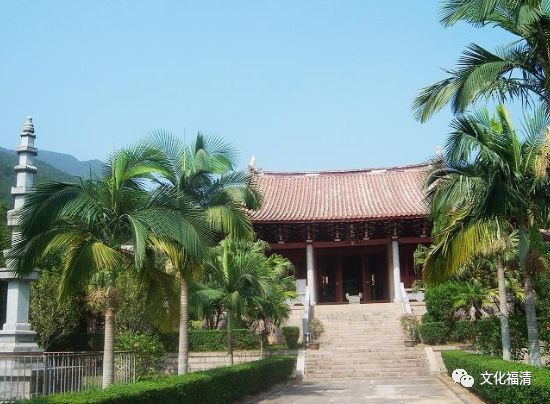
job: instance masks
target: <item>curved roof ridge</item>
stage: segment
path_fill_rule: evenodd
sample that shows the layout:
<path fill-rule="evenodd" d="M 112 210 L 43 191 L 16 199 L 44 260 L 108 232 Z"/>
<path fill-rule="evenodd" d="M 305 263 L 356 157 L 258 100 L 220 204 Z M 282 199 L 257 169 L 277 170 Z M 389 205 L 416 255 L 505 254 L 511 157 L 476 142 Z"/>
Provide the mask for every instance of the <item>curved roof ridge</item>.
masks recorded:
<path fill-rule="evenodd" d="M 417 163 L 408 165 L 384 167 L 368 168 L 343 169 L 339 170 L 299 171 L 280 171 L 256 169 L 253 174 L 264 175 L 298 176 L 334 174 L 374 173 L 380 172 L 397 171 L 402 171 L 418 169 L 428 169 L 431 165 L 428 163 Z"/>

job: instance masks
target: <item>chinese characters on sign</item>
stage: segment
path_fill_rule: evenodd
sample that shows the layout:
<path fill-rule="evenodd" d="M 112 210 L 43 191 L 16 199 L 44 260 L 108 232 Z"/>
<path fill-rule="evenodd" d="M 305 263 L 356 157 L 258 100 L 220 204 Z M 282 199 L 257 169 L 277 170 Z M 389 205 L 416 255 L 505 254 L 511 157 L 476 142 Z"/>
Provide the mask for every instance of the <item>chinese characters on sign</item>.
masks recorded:
<path fill-rule="evenodd" d="M 481 374 L 481 376 L 483 379 L 480 384 L 481 385 L 487 384 L 492 385 L 531 385 L 531 372 L 527 371 L 521 372 L 502 372 L 498 371 L 494 373 L 490 373 L 486 371 Z"/>
<path fill-rule="evenodd" d="M 482 379 L 480 385 L 492 385 L 499 386 L 497 385 L 526 386 L 531 385 L 531 381 L 532 375 L 530 371 L 523 371 L 503 372 L 499 371 L 492 373 L 486 371 L 480 374 Z M 455 369 L 452 373 L 452 378 L 455 383 L 459 383 L 463 386 L 469 388 L 473 386 L 475 382 L 474 377 L 468 374 L 466 370 L 462 369 Z"/>

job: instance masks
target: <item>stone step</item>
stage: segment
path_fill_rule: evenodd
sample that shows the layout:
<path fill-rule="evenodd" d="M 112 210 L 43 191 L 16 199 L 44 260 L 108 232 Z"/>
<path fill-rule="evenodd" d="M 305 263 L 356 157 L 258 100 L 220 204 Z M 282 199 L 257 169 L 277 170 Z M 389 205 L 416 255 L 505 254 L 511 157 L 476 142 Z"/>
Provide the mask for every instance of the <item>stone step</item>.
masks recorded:
<path fill-rule="evenodd" d="M 426 362 L 424 358 L 418 356 L 412 357 L 390 357 L 386 358 L 380 357 L 367 357 L 359 359 L 346 358 L 334 357 L 331 358 L 327 357 L 318 356 L 311 358 L 306 358 L 306 363 L 313 363 L 315 362 L 324 365 L 340 364 L 344 365 L 365 364 L 378 364 L 382 363 L 386 364 L 401 363 L 418 363 L 420 360 L 422 363 Z"/>
<path fill-rule="evenodd" d="M 393 347 L 389 346 L 384 348 L 364 347 L 352 348 L 354 347 L 322 347 L 314 353 L 312 352 L 308 352 L 307 356 L 315 356 L 316 354 L 333 355 L 339 355 L 341 356 L 346 355 L 350 356 L 359 355 L 359 356 L 372 354 L 389 355 L 395 356 L 410 355 L 410 350 L 402 349 L 402 344 L 397 347 Z M 424 352 L 421 353 L 423 356 Z"/>
<path fill-rule="evenodd" d="M 365 333 L 362 335 L 359 333 L 355 333 L 350 335 L 343 333 L 327 333 L 322 334 L 321 338 L 333 338 L 338 337 L 342 339 L 342 341 L 365 341 L 370 336 L 369 340 L 374 340 L 375 338 L 378 340 L 383 341 L 389 338 L 395 340 L 399 339 L 403 340 L 403 334 L 400 332 L 398 333 L 395 331 L 384 335 L 380 335 L 376 333 L 372 332 Z M 335 343 L 342 342 L 333 339 L 331 340 Z"/>
<path fill-rule="evenodd" d="M 386 366 L 382 367 L 358 365 L 353 367 L 354 368 L 341 366 L 329 367 L 313 367 L 308 370 L 308 374 L 331 373 L 347 373 L 351 374 L 356 373 L 381 372 L 408 372 L 421 371 L 425 370 L 425 366 L 421 364 L 416 364 L 413 366 Z"/>
<path fill-rule="evenodd" d="M 315 306 L 315 310 L 321 310 L 325 311 L 336 310 L 341 310 L 344 308 L 351 310 L 390 310 L 396 308 L 401 308 L 401 303 L 370 303 L 366 304 L 319 304 Z"/>
<path fill-rule="evenodd" d="M 350 343 L 346 343 L 346 345 L 336 345 L 327 343 L 323 343 L 323 341 L 320 341 L 320 350 L 327 351 L 361 351 L 365 352 L 378 351 L 398 351 L 403 352 L 407 351 L 402 339 L 393 343 L 387 342 L 382 345 L 381 343 L 365 344 L 363 340 L 363 342 Z"/>
<path fill-rule="evenodd" d="M 400 304 L 386 303 L 369 305 L 315 306 L 314 317 L 323 322 L 325 330 L 320 339 L 320 350 L 306 350 L 305 367 L 305 380 L 332 380 L 363 379 L 385 377 L 392 378 L 415 375 L 429 375 L 427 359 L 423 349 L 404 347 L 404 336 L 400 321 L 402 310 Z"/>
<path fill-rule="evenodd" d="M 388 362 L 352 363 L 334 363 L 328 364 L 320 362 L 306 362 L 306 365 L 315 365 L 314 370 L 345 370 L 354 371 L 367 369 L 384 370 L 414 368 L 425 365 L 420 359 L 410 361 Z M 384 364 L 383 369 L 381 368 L 381 364 Z"/>
<path fill-rule="evenodd" d="M 322 365 L 330 365 L 334 364 L 341 365 L 367 364 L 377 364 L 412 363 L 425 362 L 425 359 L 421 357 L 390 358 L 371 357 L 360 359 L 338 358 L 317 357 L 313 358 L 306 358 L 306 363 L 318 363 Z"/>
<path fill-rule="evenodd" d="M 350 333 L 338 332 L 326 332 L 322 334 L 322 337 L 328 336 L 335 337 L 341 337 L 345 339 L 363 339 L 367 336 L 383 340 L 385 338 L 395 338 L 404 336 L 400 330 L 377 330 L 377 332 L 374 330 L 364 330 L 364 332 L 360 331 Z"/>
<path fill-rule="evenodd" d="M 305 356 L 308 358 L 318 358 L 338 360 L 342 358 L 343 359 L 357 360 L 364 361 L 365 358 L 372 359 L 382 359 L 386 358 L 389 360 L 396 360 L 400 358 L 404 358 L 408 359 L 415 358 L 424 358 L 426 353 L 411 353 L 403 352 L 399 353 L 387 352 L 354 352 L 344 351 L 340 352 L 326 351 L 318 351 L 318 353 L 312 354 L 309 353 Z"/>
<path fill-rule="evenodd" d="M 315 358 L 320 357 L 327 358 L 331 357 L 336 358 L 386 358 L 399 358 L 403 357 L 407 358 L 412 357 L 422 357 L 426 355 L 424 353 L 414 354 L 409 353 L 405 352 L 395 352 L 390 351 L 382 352 L 364 352 L 342 351 L 327 351 L 329 350 L 322 351 L 320 350 L 319 352 L 314 354 L 308 353 L 306 357 Z"/>
<path fill-rule="evenodd" d="M 428 376 L 431 374 L 428 372 L 372 372 L 350 373 L 343 373 L 337 372 L 339 373 L 315 374 L 311 374 L 305 377 L 305 381 L 315 380 L 319 381 L 324 380 L 328 380 L 332 381 L 352 379 L 361 379 L 363 380 L 371 378 L 403 378 L 413 376 Z"/>
<path fill-rule="evenodd" d="M 388 322 L 388 320 L 383 318 L 354 320 L 352 321 L 340 318 L 341 319 L 333 320 L 330 319 L 326 320 L 319 319 L 323 324 L 325 328 L 335 328 L 340 326 L 345 325 L 352 327 L 358 327 L 363 326 L 363 328 L 370 328 L 374 327 L 378 328 L 386 326 L 387 328 L 393 327 L 400 327 L 400 322 Z"/>
<path fill-rule="evenodd" d="M 393 324 L 389 324 L 384 320 L 382 319 L 378 321 L 345 322 L 341 322 L 328 320 L 322 321 L 325 330 L 340 330 L 344 327 L 347 327 L 351 330 L 388 329 L 401 329 L 400 323 Z"/>
<path fill-rule="evenodd" d="M 321 377 L 325 376 L 334 377 L 351 377 L 359 375 L 366 377 L 380 377 L 385 375 L 400 376 L 411 374 L 425 375 L 431 373 L 427 370 L 420 371 L 416 368 L 406 369 L 400 369 L 397 368 L 393 369 L 384 370 L 376 369 L 369 369 L 354 371 L 349 369 L 343 370 L 318 370 L 311 370 L 307 373 L 308 377 Z"/>
<path fill-rule="evenodd" d="M 313 358 L 321 357 L 326 358 L 333 357 L 334 359 L 345 358 L 357 359 L 368 358 L 403 358 L 425 357 L 425 352 L 394 351 L 390 350 L 382 351 L 349 351 L 343 350 L 339 351 L 327 350 L 319 350 L 314 353 L 310 352 L 306 352 L 306 357 Z"/>
<path fill-rule="evenodd" d="M 322 338 L 317 341 L 324 346 L 345 346 L 368 347 L 372 348 L 376 347 L 391 346 L 393 347 L 400 346 L 404 347 L 404 337 L 402 336 L 384 340 L 378 339 L 370 339 L 366 338 L 362 339 L 353 339 L 341 338 L 334 340 L 327 336 Z M 334 341 L 338 341 L 335 344 Z"/>
<path fill-rule="evenodd" d="M 323 314 L 315 313 L 314 316 L 315 318 L 326 319 L 339 319 L 352 321 L 365 320 L 365 319 L 386 318 L 393 321 L 398 321 L 401 319 L 394 313 L 365 313 L 361 312 L 353 313 L 347 313 L 342 312 L 340 313 L 334 312 L 336 313 L 331 313 Z"/>
<path fill-rule="evenodd" d="M 319 318 L 335 318 L 336 316 L 340 316 L 344 318 L 375 318 L 383 317 L 390 318 L 393 320 L 400 320 L 401 313 L 397 313 L 392 311 L 383 312 L 379 311 L 372 311 L 368 312 L 362 311 L 346 311 L 322 313 L 318 311 L 314 311 L 314 317 Z"/>

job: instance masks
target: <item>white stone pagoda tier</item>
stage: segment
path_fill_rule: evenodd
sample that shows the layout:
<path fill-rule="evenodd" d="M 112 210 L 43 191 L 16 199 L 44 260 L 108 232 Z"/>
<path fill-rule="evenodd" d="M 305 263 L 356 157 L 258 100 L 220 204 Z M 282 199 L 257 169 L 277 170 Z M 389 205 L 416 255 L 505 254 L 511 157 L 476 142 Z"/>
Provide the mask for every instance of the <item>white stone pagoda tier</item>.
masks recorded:
<path fill-rule="evenodd" d="M 0 268 L 0 279 L 8 284 L 7 290 L 6 321 L 0 332 L 0 353 L 27 352 L 34 352 L 41 351 L 36 342 L 36 334 L 31 328 L 29 317 L 30 282 L 38 278 L 38 271 L 24 277 L 19 277 L 13 272 L 15 263 L 12 259 L 7 259 L 6 268 Z M 8 211 L 7 218 L 8 227 L 11 231 L 12 246 L 19 236 L 19 216 L 20 210 L 24 203 L 26 194 L 32 189 L 34 176 L 37 170 L 33 163 L 33 159 L 37 154 L 37 150 L 34 146 L 35 135 L 32 117 L 27 117 L 21 135 L 21 142 L 16 151 L 20 160 L 15 167 L 16 177 L 16 186 L 11 188 L 11 193 L 14 197 L 14 209 Z"/>

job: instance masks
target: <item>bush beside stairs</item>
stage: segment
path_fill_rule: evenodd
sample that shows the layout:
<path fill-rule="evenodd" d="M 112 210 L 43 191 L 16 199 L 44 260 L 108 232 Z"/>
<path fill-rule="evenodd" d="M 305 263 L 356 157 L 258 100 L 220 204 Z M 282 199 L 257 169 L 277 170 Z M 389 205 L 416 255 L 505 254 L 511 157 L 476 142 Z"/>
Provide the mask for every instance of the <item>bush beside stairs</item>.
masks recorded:
<path fill-rule="evenodd" d="M 320 350 L 306 350 L 305 367 L 305 381 L 328 380 L 336 380 L 425 376 L 430 375 L 428 362 L 425 351 L 422 347 L 409 348 L 404 346 L 404 336 L 400 322 L 402 313 L 401 304 L 395 303 L 356 304 L 358 305 L 316 305 L 314 311 L 315 317 L 323 323 L 325 330 L 319 341 Z"/>

